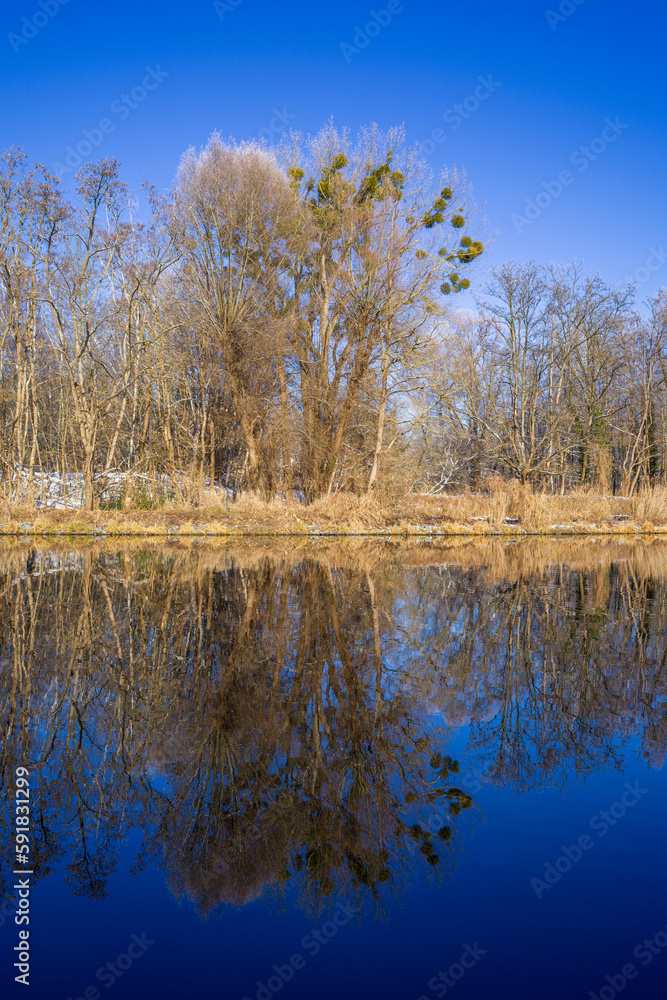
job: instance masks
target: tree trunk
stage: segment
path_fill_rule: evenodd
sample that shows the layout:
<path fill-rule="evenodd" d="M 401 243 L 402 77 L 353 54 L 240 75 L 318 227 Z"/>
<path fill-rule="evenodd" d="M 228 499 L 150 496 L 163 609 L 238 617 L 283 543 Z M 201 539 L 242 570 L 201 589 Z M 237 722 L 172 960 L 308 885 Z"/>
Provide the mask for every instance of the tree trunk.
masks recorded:
<path fill-rule="evenodd" d="M 94 451 L 94 447 L 84 446 L 84 463 L 83 467 L 84 489 L 84 509 L 91 512 L 94 508 L 94 475 L 93 471 Z"/>
<path fill-rule="evenodd" d="M 383 362 L 382 382 L 382 386 L 380 403 L 376 431 L 376 438 L 373 462 L 369 478 L 368 487 L 368 493 L 374 488 L 377 480 L 379 461 L 382 450 L 387 398 L 387 369 Z"/>

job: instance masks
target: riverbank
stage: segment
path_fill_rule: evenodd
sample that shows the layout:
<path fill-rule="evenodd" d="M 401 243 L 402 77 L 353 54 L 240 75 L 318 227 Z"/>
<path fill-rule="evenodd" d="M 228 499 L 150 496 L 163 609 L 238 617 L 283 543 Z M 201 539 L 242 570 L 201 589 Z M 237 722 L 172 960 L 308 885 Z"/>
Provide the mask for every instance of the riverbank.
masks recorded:
<path fill-rule="evenodd" d="M 667 489 L 658 487 L 630 497 L 601 496 L 582 492 L 561 496 L 534 494 L 513 485 L 491 495 L 467 494 L 452 496 L 411 495 L 385 502 L 375 496 L 336 494 L 309 505 L 280 501 L 264 502 L 253 496 L 244 496 L 233 503 L 209 493 L 204 504 L 198 507 L 167 505 L 153 510 L 54 510 L 0 503 L 0 536 L 151 536 L 171 538 L 182 536 L 225 537 L 254 536 L 369 536 L 388 537 L 494 536 L 624 534 L 667 534 Z"/>

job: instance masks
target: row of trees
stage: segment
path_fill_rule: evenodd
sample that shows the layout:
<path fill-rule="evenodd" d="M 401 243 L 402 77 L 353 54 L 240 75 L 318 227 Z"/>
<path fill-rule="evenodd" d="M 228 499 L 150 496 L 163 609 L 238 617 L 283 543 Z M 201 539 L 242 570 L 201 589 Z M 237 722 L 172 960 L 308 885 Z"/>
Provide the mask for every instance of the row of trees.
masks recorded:
<path fill-rule="evenodd" d="M 399 130 L 365 129 L 355 141 L 330 125 L 311 140 L 294 137 L 278 152 L 225 143 L 215 134 L 203 150 L 184 155 L 173 191 L 163 196 L 147 187 L 150 222 L 140 222 L 113 159 L 85 166 L 70 201 L 54 178 L 13 149 L 0 157 L 0 474 L 5 495 L 15 500 L 45 472 L 78 475 L 88 509 L 98 503 L 111 469 L 145 475 L 187 498 L 196 495 L 206 481 L 265 494 L 297 489 L 310 499 L 341 488 L 371 489 L 393 478 L 400 489 L 477 488 L 492 472 L 557 491 L 581 485 L 632 491 L 645 482 L 666 481 L 667 458 L 665 319 L 667 300 L 659 296 L 651 304 L 648 318 L 635 312 L 631 289 L 617 290 L 573 267 L 554 268 L 509 264 L 496 270 L 474 313 L 454 312 L 450 293 L 470 287 L 464 275 L 485 250 L 465 179 L 454 173 L 434 179 Z"/>
<path fill-rule="evenodd" d="M 432 404 L 423 437 L 429 442 L 427 475 L 437 487 L 477 484 L 491 471 L 559 492 L 582 486 L 631 494 L 642 484 L 667 482 L 667 297 L 663 291 L 649 303 L 648 316 L 636 313 L 631 288 L 617 289 L 583 273 L 579 266 L 553 267 L 508 264 L 496 270 L 477 314 L 458 315 L 441 337 L 442 363 L 423 401 Z"/>
<path fill-rule="evenodd" d="M 266 494 L 296 487 L 312 498 L 332 490 L 355 464 L 368 465 L 368 485 L 376 481 L 397 370 L 423 348 L 439 297 L 469 285 L 459 272 L 483 252 L 483 244 L 469 233 L 470 203 L 461 179 L 454 174 L 433 186 L 423 163 L 406 147 L 400 131 L 365 130 L 355 143 L 331 126 L 305 144 L 295 138 L 280 158 L 254 146 L 231 146 L 213 136 L 203 151 L 184 155 L 174 190 L 163 198 L 148 188 L 151 224 L 136 222 L 114 160 L 87 165 L 78 176 L 75 202 L 67 202 L 54 179 L 13 150 L 3 156 L 0 180 L 0 382 L 1 390 L 0 459 L 3 482 L 11 482 L 17 468 L 74 470 L 83 476 L 86 505 L 91 508 L 110 468 L 162 472 L 175 481 L 222 477 Z"/>

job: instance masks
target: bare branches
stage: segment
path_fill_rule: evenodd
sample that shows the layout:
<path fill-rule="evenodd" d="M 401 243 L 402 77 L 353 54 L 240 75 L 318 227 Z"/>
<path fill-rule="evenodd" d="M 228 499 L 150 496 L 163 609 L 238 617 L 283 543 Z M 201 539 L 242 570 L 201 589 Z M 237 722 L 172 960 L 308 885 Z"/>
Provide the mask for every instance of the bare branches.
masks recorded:
<path fill-rule="evenodd" d="M 71 502 L 83 491 L 88 509 L 98 504 L 113 471 L 167 483 L 164 494 L 197 503 L 204 488 L 249 489 L 268 497 L 297 490 L 306 502 L 336 490 L 477 488 L 491 472 L 552 491 L 581 486 L 628 491 L 667 479 L 667 366 L 664 295 L 656 297 L 645 320 L 633 313 L 630 290 L 615 290 L 577 265 L 562 267 L 509 263 L 495 270 L 476 312 L 454 312 L 453 293 L 464 290 L 484 249 L 476 208 L 463 175 L 453 172 L 434 179 L 417 151 L 408 147 L 400 129 L 365 128 L 354 138 L 330 124 L 313 138 L 294 136 L 279 157 L 258 145 L 224 142 L 215 134 L 201 151 L 185 153 L 173 192 L 161 197 L 148 185 L 140 222 L 112 158 L 83 167 L 72 204 L 61 195 L 57 181 L 13 149 L 0 158 L 0 474 L 4 495 L 26 503 L 43 475 L 75 476 Z M 158 502 L 130 485 L 121 503 Z"/>
<path fill-rule="evenodd" d="M 665 451 L 656 451 L 657 409 L 664 409 L 664 312 L 656 302 L 651 323 L 641 320 L 632 310 L 631 292 L 608 287 L 599 277 L 587 277 L 576 264 L 563 268 L 510 264 L 497 269 L 487 290 L 491 297 L 480 302 L 481 313 L 456 316 L 441 332 L 442 354 L 447 363 L 439 378 L 435 378 L 425 400 L 430 410 L 437 399 L 440 429 L 430 433 L 448 436 L 452 447 L 467 441 L 470 454 L 477 453 L 477 472 L 469 471 L 466 483 L 476 486 L 481 474 L 499 473 L 552 490 L 589 484 L 599 490 L 635 490 L 641 480 L 652 481 L 665 470 Z"/>

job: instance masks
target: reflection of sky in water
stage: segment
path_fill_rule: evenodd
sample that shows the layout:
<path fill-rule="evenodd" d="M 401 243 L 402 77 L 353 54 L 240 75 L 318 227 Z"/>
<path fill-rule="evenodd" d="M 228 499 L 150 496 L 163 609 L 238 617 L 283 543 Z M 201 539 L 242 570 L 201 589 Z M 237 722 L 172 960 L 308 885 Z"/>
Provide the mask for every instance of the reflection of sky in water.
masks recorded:
<path fill-rule="evenodd" d="M 100 903 L 74 897 L 57 876 L 42 881 L 33 894 L 35 954 L 34 982 L 50 980 L 48 991 L 32 986 L 30 996 L 64 1000 L 95 981 L 95 971 L 124 951 L 134 932 L 156 941 L 113 987 L 119 997 L 256 997 L 258 986 L 298 953 L 305 960 L 281 995 L 299 1000 L 385 996 L 415 1000 L 420 996 L 437 997 L 427 983 L 458 960 L 465 944 L 477 944 L 488 953 L 457 983 L 456 997 L 512 999 L 537 996 L 556 999 L 584 995 L 582 983 L 596 989 L 629 961 L 641 969 L 627 996 L 657 999 L 665 979 L 667 953 L 645 967 L 632 954 L 633 948 L 665 927 L 667 878 L 663 863 L 666 792 L 665 772 L 645 769 L 629 751 L 624 772 L 599 772 L 564 798 L 556 790 L 519 794 L 485 785 L 475 794 L 478 807 L 467 826 L 458 866 L 449 883 L 435 888 L 416 865 L 413 885 L 390 910 L 386 923 L 368 917 L 345 924 L 313 954 L 316 939 L 304 937 L 324 924 L 327 917 L 308 919 L 288 894 L 283 912 L 261 900 L 240 909 L 222 909 L 202 924 L 190 902 L 175 903 L 160 872 L 150 869 L 131 878 L 128 873 L 140 843 L 134 833 L 123 846 L 116 876 L 109 880 L 109 897 Z M 590 834 L 595 845 L 538 900 L 529 880 L 543 876 L 547 862 L 553 863 L 584 834 Z M 591 819 L 620 800 L 626 781 L 649 790 L 603 837 L 591 829 Z M 462 736 L 449 749 L 455 755 L 464 741 Z M 0 931 L 0 940 L 14 934 L 6 927 Z M 461 773 L 468 771 L 462 756 Z"/>

